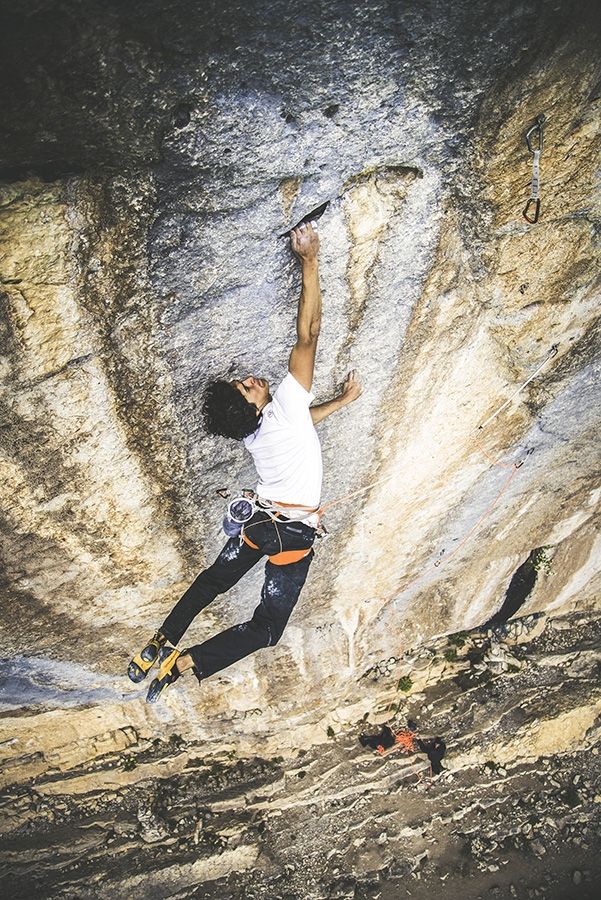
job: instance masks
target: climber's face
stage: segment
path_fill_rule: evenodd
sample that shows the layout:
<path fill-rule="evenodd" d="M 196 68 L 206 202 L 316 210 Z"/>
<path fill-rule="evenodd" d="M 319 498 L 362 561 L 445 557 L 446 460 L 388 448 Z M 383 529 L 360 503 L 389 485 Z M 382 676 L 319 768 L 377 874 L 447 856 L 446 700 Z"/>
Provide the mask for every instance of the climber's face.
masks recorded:
<path fill-rule="evenodd" d="M 267 380 L 254 377 L 255 376 L 249 376 L 241 381 L 234 381 L 233 384 L 240 392 L 248 402 L 256 406 L 258 414 L 271 399 L 269 392 L 269 384 Z"/>

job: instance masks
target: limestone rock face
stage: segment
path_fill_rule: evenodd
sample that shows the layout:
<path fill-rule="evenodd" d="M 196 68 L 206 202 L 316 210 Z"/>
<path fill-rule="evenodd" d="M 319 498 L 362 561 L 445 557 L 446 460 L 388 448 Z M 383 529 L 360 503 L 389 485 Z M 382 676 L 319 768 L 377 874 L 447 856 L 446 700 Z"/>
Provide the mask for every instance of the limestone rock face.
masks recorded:
<path fill-rule="evenodd" d="M 431 638 L 484 623 L 500 609 L 513 574 L 538 549 L 536 576 L 521 613 L 562 612 L 597 606 L 601 580 L 599 343 L 601 82 L 598 20 L 586 4 L 383 2 L 325 4 L 152 2 L 62 4 L 29 0 L 5 16 L 0 196 L 2 611 L 6 709 L 21 707 L 23 692 L 44 708 L 77 704 L 77 683 L 96 704 L 109 703 L 112 735 L 129 726 L 148 736 L 166 729 L 252 741 L 276 734 L 283 744 L 324 737 L 323 717 L 334 709 L 360 718 L 371 702 L 360 677 L 372 667 Z M 321 546 L 283 640 L 197 687 L 184 680 L 154 709 L 124 676 L 127 662 L 222 543 L 223 493 L 254 485 L 254 471 L 242 447 L 204 435 L 199 413 L 203 384 L 211 377 L 260 374 L 275 384 L 285 375 L 301 281 L 283 232 L 324 200 L 331 201 L 320 222 L 324 317 L 314 385 L 317 402 L 335 394 L 350 368 L 358 368 L 365 389 L 360 400 L 318 426 L 324 453 L 324 494 L 329 540 Z M 195 621 L 186 640 L 195 643 L 251 615 L 261 587 L 261 567 Z M 532 159 L 523 136 L 544 112 L 540 219 L 532 226 L 521 216 L 530 193 Z M 92 740 L 93 728 L 86 718 L 81 740 Z M 77 727 L 77 716 L 65 713 L 65 728 Z"/>

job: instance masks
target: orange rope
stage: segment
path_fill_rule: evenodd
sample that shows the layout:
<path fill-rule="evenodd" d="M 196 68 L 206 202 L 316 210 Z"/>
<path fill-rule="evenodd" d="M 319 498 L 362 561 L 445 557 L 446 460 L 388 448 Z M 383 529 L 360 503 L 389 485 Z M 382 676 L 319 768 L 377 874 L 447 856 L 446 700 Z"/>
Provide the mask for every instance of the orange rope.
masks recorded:
<path fill-rule="evenodd" d="M 414 739 L 416 737 L 415 733 L 407 729 L 401 728 L 395 735 L 395 741 L 403 751 L 408 754 L 416 752 L 416 749 Z"/>
<path fill-rule="evenodd" d="M 487 453 L 482 446 L 478 440 L 474 437 L 470 436 L 471 438 L 487 459 L 496 466 L 509 469 L 514 466 L 518 468 L 522 465 L 521 460 L 519 463 L 508 465 L 500 462 L 496 460 Z"/>
<path fill-rule="evenodd" d="M 385 597 L 381 598 L 382 602 L 389 606 L 391 600 L 398 594 L 402 593 L 419 581 L 435 569 L 448 562 L 468 541 L 489 515 L 507 489 L 521 464 L 521 462 L 511 467 L 512 471 L 499 493 L 486 511 L 466 536 L 448 556 L 430 566 L 409 582 L 398 588 L 391 594 Z M 396 611 L 392 610 L 392 616 L 396 615 Z M 505 468 L 511 468 L 502 464 L 496 464 L 501 465 Z"/>
<path fill-rule="evenodd" d="M 407 590 L 441 565 L 447 563 L 469 540 L 485 521 L 506 491 L 518 470 L 523 464 L 522 460 L 512 464 L 503 463 L 495 459 L 487 452 L 474 434 L 470 434 L 456 443 L 462 443 L 471 439 L 486 458 L 495 466 L 510 470 L 510 474 L 500 491 L 491 504 L 465 537 L 449 555 L 428 567 L 417 576 L 389 595 L 380 599 L 392 611 L 386 627 L 388 628 L 397 611 L 390 606 L 393 598 Z M 416 753 L 414 739 L 416 735 L 408 729 L 401 728 L 396 733 L 389 720 L 387 725 L 395 736 L 395 745 L 388 750 L 378 746 L 378 751 L 383 757 L 400 749 L 407 753 Z M 554 344 L 549 355 L 533 374 L 522 384 L 519 389 L 476 430 L 479 436 L 483 430 L 534 378 L 557 353 L 557 346 Z M 318 517 L 325 510 L 354 497 L 383 483 L 393 477 L 395 473 L 391 474 L 344 497 L 323 506 L 318 511 Z M 425 781 L 415 766 L 411 765 L 418 779 L 428 786 L 433 785 L 433 776 L 432 763 L 430 762 L 429 782 Z M 399 666 L 403 658 L 403 640 L 402 629 L 398 629 L 400 646 Z M 386 711 L 389 717 L 394 704 L 394 697 L 399 690 L 400 678 L 397 689 Z"/>
<path fill-rule="evenodd" d="M 378 746 L 377 751 L 382 756 L 387 756 L 398 750 L 410 755 L 420 752 L 415 745 L 415 741 L 418 736 L 416 733 L 407 728 L 400 728 L 396 733 L 389 723 L 390 729 L 394 735 L 395 743 L 392 747 L 386 750 L 383 746 Z M 419 781 L 430 787 L 433 783 L 433 776 L 432 765 L 430 761 L 429 772 L 429 782 L 425 781 L 420 772 L 414 764 L 415 763 L 409 763 Z"/>
<path fill-rule="evenodd" d="M 485 422 L 476 429 L 476 434 L 480 435 L 486 426 L 501 412 L 508 406 L 511 402 L 542 370 L 558 353 L 558 345 L 554 344 L 547 356 L 535 371 L 504 403 L 487 418 Z M 396 471 L 388 475 L 344 496 L 311 511 L 316 513 L 318 517 L 326 510 L 368 491 L 386 482 L 395 476 Z M 492 459 L 483 448 L 472 432 L 455 443 L 462 443 L 468 440 L 472 439 L 488 459 L 494 464 L 504 468 L 511 467 Z"/>
<path fill-rule="evenodd" d="M 391 611 L 391 615 L 386 625 L 391 628 L 390 623 L 397 613 L 391 606 L 391 600 L 397 595 L 403 592 L 442 564 L 448 562 L 467 542 L 489 515 L 507 489 L 518 469 L 523 465 L 521 461 L 510 466 L 499 462 L 489 456 L 479 442 L 473 439 L 483 453 L 494 465 L 511 470 L 509 477 L 492 503 L 466 536 L 454 550 L 443 560 L 430 566 L 409 582 L 382 600 Z M 402 728 L 396 733 L 388 719 L 387 725 L 395 735 L 395 745 L 387 751 L 382 748 L 377 748 L 381 755 L 385 756 L 401 748 L 407 753 L 415 753 L 414 733 Z M 411 766 L 418 780 L 429 787 L 433 784 L 433 774 L 432 765 L 430 762 L 429 781 L 425 780 L 418 769 L 412 763 Z M 403 658 L 403 638 L 402 629 L 399 629 L 399 667 Z M 397 685 L 397 690 L 390 702 L 387 711 L 387 716 L 390 717 L 394 703 L 394 698 L 399 689 Z"/>

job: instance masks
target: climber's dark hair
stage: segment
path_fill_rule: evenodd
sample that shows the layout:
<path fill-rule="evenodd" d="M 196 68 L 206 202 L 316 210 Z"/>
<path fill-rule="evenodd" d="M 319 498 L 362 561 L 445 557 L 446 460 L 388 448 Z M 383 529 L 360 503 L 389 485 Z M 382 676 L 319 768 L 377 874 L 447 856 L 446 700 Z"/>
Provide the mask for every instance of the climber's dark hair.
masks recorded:
<path fill-rule="evenodd" d="M 239 440 L 253 433 L 258 428 L 260 421 L 255 404 L 248 403 L 234 384 L 224 380 L 217 380 L 209 383 L 205 390 L 202 411 L 205 429 L 211 434 L 224 436 Z"/>

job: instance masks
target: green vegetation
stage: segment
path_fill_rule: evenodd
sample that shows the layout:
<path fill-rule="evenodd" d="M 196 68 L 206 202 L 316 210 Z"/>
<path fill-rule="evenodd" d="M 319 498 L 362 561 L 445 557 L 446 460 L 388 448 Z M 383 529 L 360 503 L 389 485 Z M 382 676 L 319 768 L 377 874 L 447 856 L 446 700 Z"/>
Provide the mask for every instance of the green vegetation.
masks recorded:
<path fill-rule="evenodd" d="M 464 647 L 468 636 L 468 631 L 461 631 L 448 636 L 449 643 L 459 648 Z"/>
<path fill-rule="evenodd" d="M 122 769 L 127 772 L 132 771 L 137 768 L 138 764 L 134 757 L 127 757 L 122 760 Z"/>
<path fill-rule="evenodd" d="M 333 728 L 330 726 L 328 726 L 327 730 L 326 734 L 327 733 L 328 738 L 333 738 L 335 737 L 335 733 Z"/>
<path fill-rule="evenodd" d="M 457 661 L 458 656 L 457 655 L 457 650 L 454 648 L 448 648 L 444 653 L 444 657 L 447 662 L 453 662 Z"/>
<path fill-rule="evenodd" d="M 413 685 L 413 682 L 410 676 L 406 675 L 400 677 L 397 685 L 397 691 L 408 692 L 410 691 Z"/>
<path fill-rule="evenodd" d="M 534 550 L 533 550 L 530 557 L 530 561 L 537 574 L 543 573 L 547 576 L 551 574 L 552 568 L 552 559 L 548 556 L 547 551 L 551 548 L 548 546 L 543 546 Z"/>
<path fill-rule="evenodd" d="M 229 767 L 225 764 L 217 760 L 214 760 L 208 763 L 209 776 L 215 778 L 219 778 L 225 775 L 229 772 Z"/>

